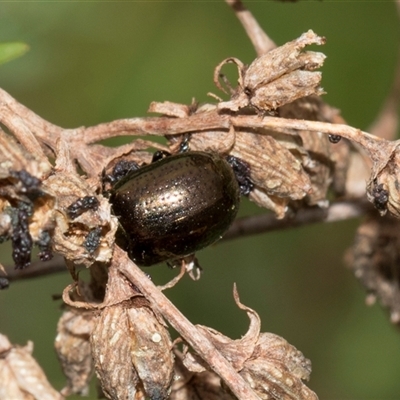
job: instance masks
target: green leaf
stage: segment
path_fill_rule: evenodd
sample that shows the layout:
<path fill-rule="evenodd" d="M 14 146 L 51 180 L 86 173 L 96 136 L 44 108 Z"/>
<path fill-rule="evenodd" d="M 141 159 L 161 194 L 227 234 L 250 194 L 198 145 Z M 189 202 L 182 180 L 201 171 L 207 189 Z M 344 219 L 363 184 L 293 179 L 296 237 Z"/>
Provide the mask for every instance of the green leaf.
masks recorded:
<path fill-rule="evenodd" d="M 29 46 L 26 44 L 22 42 L 9 42 L 7 43 L 0 43 L 0 65 L 20 56 L 24 54 L 29 50 Z"/>

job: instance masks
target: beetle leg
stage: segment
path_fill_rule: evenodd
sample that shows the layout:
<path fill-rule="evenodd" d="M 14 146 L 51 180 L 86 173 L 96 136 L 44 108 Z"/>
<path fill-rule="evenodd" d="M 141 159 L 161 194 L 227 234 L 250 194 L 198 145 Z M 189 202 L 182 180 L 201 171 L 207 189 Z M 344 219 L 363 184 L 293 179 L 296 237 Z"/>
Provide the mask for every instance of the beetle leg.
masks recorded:
<path fill-rule="evenodd" d="M 151 163 L 153 163 L 161 160 L 167 157 L 171 156 L 171 153 L 161 150 L 157 151 L 156 151 L 153 155 Z"/>

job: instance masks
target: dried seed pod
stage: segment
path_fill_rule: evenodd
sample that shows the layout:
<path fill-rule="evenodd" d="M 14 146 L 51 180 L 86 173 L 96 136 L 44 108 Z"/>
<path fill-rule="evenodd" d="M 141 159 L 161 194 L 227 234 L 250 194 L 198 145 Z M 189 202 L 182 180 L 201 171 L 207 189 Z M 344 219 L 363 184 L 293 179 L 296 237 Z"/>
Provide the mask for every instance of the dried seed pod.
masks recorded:
<path fill-rule="evenodd" d="M 313 31 L 309 30 L 297 39 L 272 50 L 254 60 L 247 69 L 243 65 L 238 59 L 230 58 L 225 60 L 215 69 L 214 78 L 217 87 L 221 88 L 219 81 L 221 67 L 228 62 L 234 62 L 239 68 L 239 87 L 232 97 L 231 101 L 218 103 L 218 109 L 236 112 L 240 109 L 251 105 L 259 111 L 269 111 L 302 97 L 308 96 L 312 94 L 320 95 L 324 92 L 319 86 L 321 79 L 321 72 L 312 72 L 323 65 L 325 57 L 322 53 L 309 51 L 300 53 L 304 47 L 311 44 L 321 45 L 325 43 L 325 39 L 316 35 Z"/>
<path fill-rule="evenodd" d="M 318 400 L 316 394 L 303 384 L 302 380 L 308 380 L 311 372 L 311 362 L 304 357 L 302 353 L 284 339 L 272 333 L 260 333 L 261 322 L 257 313 L 240 303 L 236 290 L 234 294 L 237 305 L 247 312 L 251 322 L 248 332 L 240 340 L 233 340 L 210 328 L 202 326 L 198 326 L 204 335 L 213 343 L 216 348 L 248 382 L 261 399 L 272 400 L 280 399 L 295 400 Z M 201 372 L 206 370 L 204 363 L 195 355 L 188 353 L 183 360 L 184 365 L 192 372 Z"/>
<path fill-rule="evenodd" d="M 199 400 L 203 399 L 212 400 L 235 400 L 236 398 L 231 392 L 226 390 L 221 384 L 221 379 L 214 372 L 206 371 L 199 373 L 190 372 L 183 364 L 181 359 L 182 354 L 175 352 L 175 374 L 177 378 L 174 382 L 171 389 L 171 394 L 168 400 Z"/>
<path fill-rule="evenodd" d="M 398 178 L 400 174 L 400 164 L 399 145 L 400 141 L 389 141 L 352 128 L 348 129 L 344 129 L 341 135 L 353 141 L 363 149 L 370 158 L 372 162 L 371 174 L 367 186 L 367 198 L 377 209 L 382 216 L 388 212 L 397 218 L 400 218 L 400 182 Z"/>
<path fill-rule="evenodd" d="M 334 146 L 330 142 L 328 136 L 320 132 L 313 132 L 305 130 L 301 130 L 297 132 L 301 139 L 301 147 L 306 154 L 302 159 L 302 164 L 305 171 L 309 176 L 311 184 L 311 190 L 304 199 L 307 205 L 318 205 L 321 207 L 327 206 L 328 202 L 327 197 L 328 190 L 332 185 L 336 193 L 343 194 L 347 171 L 350 147 L 348 141 L 342 141 Z M 283 118 L 337 123 L 340 115 L 338 110 L 325 104 L 320 97 L 314 95 L 298 99 L 291 103 L 279 108 L 279 116 Z"/>
<path fill-rule="evenodd" d="M 399 220 L 389 216 L 381 217 L 371 215 L 368 219 L 361 224 L 358 229 L 355 238 L 354 243 L 347 255 L 347 262 L 357 278 L 368 293 L 368 303 L 377 298 L 384 307 L 389 309 L 391 322 L 395 324 L 400 324 L 400 267 L 398 261 L 400 257 L 400 239 L 399 234 L 400 224 Z"/>
<path fill-rule="evenodd" d="M 325 44 L 325 38 L 317 36 L 311 29 L 296 39 L 272 50 L 254 60 L 247 69 L 243 81 L 244 87 L 253 90 L 275 80 L 291 71 L 300 70 L 312 71 L 320 67 L 326 57 L 322 53 L 310 51 L 300 52 L 305 47 L 314 44 L 321 45 Z"/>
<path fill-rule="evenodd" d="M 252 386 L 261 399 L 318 400 L 318 396 L 304 384 L 301 380 L 308 380 L 311 370 L 311 362 L 304 357 L 302 353 L 284 339 L 272 333 L 261 333 L 253 354 L 251 358 L 247 360 L 243 368 L 240 373 Z"/>
<path fill-rule="evenodd" d="M 115 400 L 121 399 L 132 400 L 138 399 L 141 391 L 138 387 L 139 383 L 139 378 L 137 372 L 132 366 L 130 352 L 131 344 L 125 306 L 120 305 L 110 307 L 106 307 L 99 316 L 91 335 L 91 345 L 96 374 L 100 381 L 102 389 L 107 398 Z M 144 400 L 143 392 L 142 396 Z"/>
<path fill-rule="evenodd" d="M 117 219 L 111 215 L 111 210 L 109 202 L 101 196 L 96 197 L 92 196 L 86 182 L 80 177 L 74 174 L 60 172 L 55 175 L 48 178 L 43 184 L 44 189 L 54 197 L 57 201 L 54 207 L 54 217 L 56 224 L 53 237 L 53 247 L 55 251 L 63 256 L 68 260 L 89 266 L 95 261 L 101 262 L 105 262 L 109 261 L 112 255 L 112 246 L 114 242 L 114 236 L 117 229 Z M 71 206 L 77 204 L 76 202 L 85 198 L 94 198 L 95 208 L 89 208 L 80 213 L 74 214 L 72 219 L 70 215 Z M 101 236 L 98 237 L 98 246 L 94 249 L 91 247 L 87 249 L 88 238 L 92 232 L 102 232 Z"/>
<path fill-rule="evenodd" d="M 11 345 L 6 336 L 0 334 L 0 398 L 10 400 L 61 400 L 65 398 L 50 385 L 43 371 L 32 356 L 33 346 L 32 341 L 23 347 L 19 347 Z"/>
<path fill-rule="evenodd" d="M 142 399 L 146 395 L 153 400 L 162 400 L 168 397 L 173 374 L 173 365 L 172 344 L 165 326 L 161 324 L 149 306 L 147 301 L 142 298 L 136 298 L 131 301 L 105 308 L 99 317 L 91 337 L 92 351 L 96 373 L 100 380 L 104 394 L 109 398 L 114 400 L 119 399 L 135 400 Z"/>
<path fill-rule="evenodd" d="M 262 134 L 257 134 L 240 130 L 236 135 L 236 140 L 233 148 L 231 154 L 239 158 L 246 160 L 250 167 L 250 175 L 251 179 L 257 187 L 263 190 L 269 195 L 286 198 L 293 200 L 302 199 L 310 190 L 310 182 L 309 178 L 303 169 L 300 160 L 297 158 L 278 141 L 270 136 Z"/>
<path fill-rule="evenodd" d="M 168 331 L 155 315 L 147 302 L 142 298 L 137 298 L 133 300 L 134 305 L 127 310 L 128 323 L 130 328 L 131 348 L 131 357 L 134 367 L 138 374 L 148 397 L 153 400 L 160 400 L 168 398 L 172 381 L 174 368 L 174 360 L 172 350 L 172 343 Z"/>
<path fill-rule="evenodd" d="M 247 89 L 246 93 L 250 100 L 250 104 L 258 110 L 273 110 L 283 105 L 291 102 L 297 99 L 314 94 L 320 95 L 325 92 L 319 87 L 322 77 L 322 72 L 300 71 L 294 71 L 289 74 L 281 77 L 266 85 L 258 88 L 254 91 Z"/>
<path fill-rule="evenodd" d="M 51 258 L 49 233 L 53 228 L 53 214 L 54 198 L 43 190 L 42 181 L 50 172 L 48 163 L 39 157 L 29 153 L 0 129 L 0 221 L 1 241 L 10 240 L 13 248 L 13 258 L 16 268 L 24 268 L 30 265 L 31 259 L 31 251 L 34 244 L 42 246 L 43 252 L 39 254 L 42 260 Z M 46 246 L 43 245 L 46 240 Z"/>
<path fill-rule="evenodd" d="M 61 364 L 63 371 L 67 378 L 67 385 L 61 392 L 66 396 L 73 394 L 88 395 L 88 386 L 93 374 L 93 363 L 90 344 L 90 335 L 94 325 L 94 311 L 85 311 L 81 309 L 69 309 L 64 311 L 58 322 L 57 329 L 57 335 L 55 341 L 55 346 L 56 352 Z"/>
<path fill-rule="evenodd" d="M 386 143 L 376 143 L 377 146 L 381 146 L 381 151 L 386 147 L 387 151 L 382 159 L 374 163 L 373 170 L 369 181 L 367 185 L 367 194 L 368 198 L 374 205 L 381 215 L 385 215 L 387 211 L 391 214 L 400 219 L 400 182 L 398 178 L 400 169 L 400 157 L 398 147 L 398 142 L 387 142 L 387 147 L 383 145 Z"/>

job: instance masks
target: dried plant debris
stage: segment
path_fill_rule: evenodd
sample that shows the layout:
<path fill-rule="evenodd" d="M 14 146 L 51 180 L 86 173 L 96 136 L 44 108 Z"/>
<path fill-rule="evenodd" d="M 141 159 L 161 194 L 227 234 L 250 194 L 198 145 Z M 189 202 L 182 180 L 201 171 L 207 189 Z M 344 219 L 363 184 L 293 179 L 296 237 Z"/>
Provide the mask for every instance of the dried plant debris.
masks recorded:
<path fill-rule="evenodd" d="M 358 132 L 354 137 L 354 140 L 359 143 L 370 157 L 373 163 L 372 168 L 371 175 L 367 184 L 367 196 L 369 200 L 375 207 L 382 216 L 388 212 L 395 217 L 400 218 L 400 182 L 398 178 L 400 175 L 400 164 L 399 145 L 400 141 L 388 141 L 378 138 L 372 136 L 362 132 Z"/>
<path fill-rule="evenodd" d="M 371 166 L 371 161 L 362 149 L 360 148 L 355 150 L 351 150 L 346 163 L 348 165 L 346 175 L 341 178 L 336 172 L 339 169 L 335 168 L 335 177 L 334 184 L 339 183 L 337 184 L 343 183 L 341 187 L 345 186 L 343 192 L 347 198 L 361 199 L 366 197 L 366 187 L 365 182 L 368 182 Z"/>
<path fill-rule="evenodd" d="M 356 234 L 354 244 L 347 255 L 347 259 L 349 266 L 353 271 L 356 277 L 368 293 L 367 301 L 370 305 L 377 299 L 383 306 L 389 310 L 392 323 L 400 325 L 400 238 L 399 233 L 400 225 L 400 221 L 390 216 L 381 217 L 373 215 L 360 225 Z"/>
<path fill-rule="evenodd" d="M 241 374 L 252 386 L 262 399 L 285 399 L 318 400 L 317 395 L 306 386 L 301 380 L 308 380 L 311 370 L 311 362 L 304 358 L 303 354 L 285 340 L 278 336 L 271 333 L 261 333 L 252 357 L 245 364 Z"/>
<path fill-rule="evenodd" d="M 222 385 L 220 377 L 212 371 L 204 371 L 197 373 L 191 372 L 183 365 L 182 361 L 183 355 L 175 349 L 175 374 L 176 378 L 172 385 L 169 400 L 236 400 L 237 398 L 228 390 Z"/>
<path fill-rule="evenodd" d="M 372 203 L 382 216 L 388 213 L 400 219 L 400 182 L 398 178 L 400 175 L 400 157 L 399 153 L 400 141 L 391 141 L 380 138 L 348 126 L 340 125 L 340 135 L 354 142 L 357 148 L 361 149 L 360 154 L 365 154 L 370 158 L 371 164 L 371 172 L 367 184 L 366 192 L 368 200 Z M 364 161 L 364 165 L 369 164 Z"/>
<path fill-rule="evenodd" d="M 143 364 L 147 361 L 145 356 L 141 353 L 136 357 L 128 355 L 135 347 L 132 343 L 132 338 L 143 347 L 141 351 L 150 356 L 151 346 L 146 347 L 150 329 L 154 328 L 153 332 L 156 342 L 158 337 L 154 323 L 155 314 L 149 309 L 144 309 L 148 304 L 143 297 L 118 271 L 114 264 L 110 265 L 105 297 L 103 287 L 97 288 L 96 284 L 102 286 L 104 272 L 101 265 L 93 264 L 91 270 L 95 269 L 101 271 L 93 275 L 90 284 L 80 281 L 69 286 L 64 290 L 63 299 L 69 306 L 63 313 L 58 324 L 55 345 L 56 351 L 67 379 L 67 386 L 61 391 L 65 395 L 77 393 L 83 395 L 88 394 L 88 385 L 96 367 L 96 372 L 100 378 L 103 390 L 110 399 L 118 398 L 125 399 L 133 393 L 140 397 L 131 397 L 136 399 L 144 398 L 144 388 L 151 387 L 151 382 L 146 385 L 141 384 L 139 377 L 144 380 L 149 377 L 143 371 Z M 132 378 L 132 385 L 124 389 L 124 378 L 128 382 Z M 129 311 L 134 320 L 133 326 L 129 326 Z M 122 370 L 120 385 L 111 381 L 118 378 Z M 140 371 L 139 375 L 134 371 L 133 363 Z M 162 329 L 158 334 L 160 339 L 166 329 Z M 130 300 L 136 296 L 140 296 L 140 300 Z M 118 357 L 127 350 L 126 356 Z M 106 358 L 115 352 L 115 357 Z M 101 295 L 95 296 L 99 288 Z M 111 326 L 105 326 L 101 324 L 111 324 Z M 110 365 L 117 369 L 110 369 Z"/>
<path fill-rule="evenodd" d="M 32 356 L 33 346 L 32 342 L 28 342 L 27 346 L 21 347 L 12 345 L 6 336 L 0 334 L 0 399 L 9 400 L 61 400 L 65 398 L 50 385 L 43 371 Z"/>
<path fill-rule="evenodd" d="M 321 45 L 325 43 L 325 39 L 316 35 L 313 31 L 309 30 L 297 39 L 272 50 L 256 59 L 246 68 L 241 61 L 234 58 L 228 58 L 218 65 L 214 74 L 214 81 L 219 88 L 224 90 L 219 82 L 220 72 L 223 65 L 230 62 L 237 65 L 239 72 L 239 84 L 230 101 L 218 103 L 218 109 L 236 112 L 241 109 L 250 106 L 261 112 L 273 110 L 296 99 L 314 94 L 320 95 L 324 92 L 320 87 L 321 73 L 314 71 L 322 66 L 325 57 L 322 53 L 309 51 L 304 52 L 300 51 L 306 46 L 313 44 Z"/>
<path fill-rule="evenodd" d="M 297 132 L 301 139 L 301 147 L 306 155 L 302 157 L 302 164 L 304 169 L 310 178 L 311 186 L 311 190 L 305 199 L 308 205 L 317 205 L 322 206 L 327 205 L 327 196 L 328 190 L 332 187 L 335 193 L 339 195 L 345 194 L 351 147 L 349 142 L 345 140 L 332 144 L 327 135 L 320 132 L 313 132 L 306 130 L 301 130 Z M 319 121 L 333 123 L 343 123 L 338 110 L 324 103 L 320 97 L 313 95 L 302 98 L 296 100 L 279 108 L 278 113 L 281 118 L 296 119 L 312 121 Z"/>
<path fill-rule="evenodd" d="M 35 157 L 24 149 L 10 136 L 0 130 L 0 211 L 1 241 L 10 240 L 13 248 L 12 255 L 16 268 L 25 268 L 30 264 L 32 248 L 34 243 L 40 247 L 39 257 L 43 260 L 51 259 L 50 236 L 54 226 L 51 216 L 51 209 L 55 199 L 43 190 L 42 179 L 50 173 L 47 163 Z"/>
<path fill-rule="evenodd" d="M 368 198 L 374 205 L 381 215 L 385 215 L 387 211 L 391 214 L 399 218 L 400 216 L 400 183 L 398 179 L 400 168 L 399 141 L 393 142 L 388 142 L 378 142 L 375 144 L 379 151 L 374 152 L 373 159 L 375 161 L 373 167 L 370 179 L 367 185 L 367 192 Z M 374 149 L 369 149 L 370 153 Z M 377 155 L 381 157 L 376 158 Z"/>
<path fill-rule="evenodd" d="M 105 308 L 97 319 L 91 338 L 92 352 L 96 373 L 101 383 L 102 389 L 107 398 L 114 400 L 120 399 L 133 400 L 144 399 L 146 395 L 152 400 L 160 400 L 168 398 L 173 375 L 173 363 L 172 344 L 167 330 L 143 298 L 136 298 L 131 301 Z"/>
<path fill-rule="evenodd" d="M 59 320 L 57 328 L 57 335 L 55 341 L 55 349 L 65 375 L 67 379 L 67 383 L 66 387 L 62 389 L 61 393 L 66 396 L 73 394 L 88 395 L 88 386 L 93 374 L 93 363 L 90 344 L 90 335 L 93 329 L 95 316 L 94 311 L 87 311 L 79 309 L 68 308 L 63 313 Z"/>
<path fill-rule="evenodd" d="M 129 327 L 124 306 L 114 306 L 105 309 L 97 319 L 95 327 L 91 335 L 91 340 L 92 352 L 95 366 L 96 374 L 100 381 L 104 394 L 110 399 L 134 399 L 138 392 L 142 392 L 137 387 L 139 383 L 139 378 L 137 373 L 133 368 L 130 355 L 130 346 Z"/>
<path fill-rule="evenodd" d="M 246 311 L 250 319 L 249 331 L 240 340 L 233 340 L 210 328 L 202 326 L 197 327 L 213 344 L 218 351 L 225 357 L 250 385 L 261 399 L 282 400 L 318 400 L 316 394 L 303 384 L 303 380 L 308 380 L 311 372 L 311 362 L 304 357 L 302 353 L 284 339 L 272 333 L 260 333 L 261 320 L 256 312 L 240 303 L 238 296 L 235 290 L 235 300 L 239 308 Z M 183 363 L 189 371 L 200 373 L 207 370 L 207 366 L 197 355 L 189 352 L 183 359 Z M 207 374 L 204 379 L 208 379 Z"/>
<path fill-rule="evenodd" d="M 117 219 L 112 216 L 109 202 L 101 195 L 93 196 L 93 191 L 88 185 L 84 178 L 75 174 L 59 172 L 46 180 L 43 185 L 47 193 L 51 194 L 57 200 L 53 210 L 53 217 L 55 224 L 53 239 L 53 247 L 55 251 L 73 262 L 89 266 L 95 262 L 106 262 L 111 259 L 115 233 L 117 228 Z M 93 247 L 92 233 L 97 232 L 97 245 Z"/>
<path fill-rule="evenodd" d="M 134 305 L 127 310 L 127 314 L 131 341 L 131 360 L 143 386 L 145 392 L 148 397 L 155 400 L 168 398 L 172 381 L 174 360 L 172 352 L 172 343 L 168 331 L 162 322 L 161 318 L 156 316 L 147 301 L 138 298 L 134 300 Z"/>
<path fill-rule="evenodd" d="M 24 268 L 30 265 L 32 246 L 37 245 L 40 250 L 39 256 L 43 262 L 51 258 L 53 250 L 74 262 L 89 266 L 95 261 L 110 261 L 117 223 L 116 218 L 111 216 L 110 206 L 107 200 L 101 196 L 92 196 L 93 189 L 89 187 L 87 181 L 75 173 L 59 171 L 52 175 L 47 163 L 33 156 L 25 150 L 10 136 L 0 130 L 0 142 L 4 147 L 0 146 L 0 213 L 1 239 L 11 241 L 13 248 L 13 257 L 16 268 Z M 97 233 L 96 239 L 93 233 Z"/>

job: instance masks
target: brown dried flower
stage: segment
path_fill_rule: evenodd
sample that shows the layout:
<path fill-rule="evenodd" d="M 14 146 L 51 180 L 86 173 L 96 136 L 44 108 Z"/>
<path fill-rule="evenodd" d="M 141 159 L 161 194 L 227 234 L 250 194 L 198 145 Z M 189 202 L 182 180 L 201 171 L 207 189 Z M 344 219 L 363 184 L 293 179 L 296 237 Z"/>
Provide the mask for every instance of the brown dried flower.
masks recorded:
<path fill-rule="evenodd" d="M 175 349 L 175 374 L 176 378 L 172 386 L 171 391 L 170 400 L 233 400 L 238 399 L 228 390 L 227 390 L 221 382 L 221 378 L 213 372 L 209 371 L 204 371 L 196 373 L 190 371 L 182 364 L 182 354 Z"/>
<path fill-rule="evenodd" d="M 31 258 L 31 252 L 33 244 L 38 244 L 43 252 L 38 255 L 43 259 L 51 258 L 48 242 L 51 233 L 54 227 L 52 210 L 54 205 L 54 198 L 43 190 L 42 180 L 50 174 L 49 162 L 38 155 L 31 154 L 12 138 L 0 129 L 0 222 L 2 238 L 10 238 L 13 248 L 13 257 L 16 268 L 24 268 L 30 264 Z"/>
<path fill-rule="evenodd" d="M 325 39 L 316 35 L 313 31 L 309 30 L 297 39 L 270 51 L 254 60 L 247 69 L 238 59 L 229 58 L 221 62 L 217 67 L 214 74 L 214 81 L 218 87 L 224 90 L 219 83 L 220 71 L 223 65 L 229 62 L 235 63 L 239 70 L 239 86 L 230 101 L 218 103 L 218 110 L 227 110 L 235 112 L 244 107 L 251 106 L 260 111 L 267 111 L 276 109 L 299 98 L 315 94 L 319 95 L 324 92 L 319 86 L 321 79 L 321 73 L 313 71 L 322 66 L 325 57 L 322 53 L 309 51 L 301 53 L 304 47 L 311 44 L 321 45 L 325 43 Z"/>
<path fill-rule="evenodd" d="M 61 364 L 63 371 L 67 378 L 67 385 L 61 392 L 66 396 L 73 394 L 88 395 L 88 386 L 93 374 L 93 363 L 90 344 L 90 335 L 93 329 L 95 316 L 93 311 L 87 311 L 80 309 L 73 309 L 71 308 L 63 312 L 59 320 L 57 328 L 57 335 L 55 339 L 55 346 L 56 352 Z"/>
<path fill-rule="evenodd" d="M 97 196 L 98 204 L 97 208 L 92 210 L 90 209 L 73 219 L 68 213 L 68 208 L 76 201 L 87 196 L 93 196 L 93 191 L 84 179 L 75 174 L 59 172 L 43 182 L 43 188 L 57 200 L 53 210 L 53 217 L 56 224 L 53 237 L 53 247 L 56 252 L 71 260 L 75 263 L 90 266 L 94 261 L 102 262 L 106 262 L 110 260 L 112 255 L 112 247 L 116 230 L 118 226 L 116 217 L 111 215 L 111 208 L 109 202 L 102 196 Z M 97 247 L 94 251 L 90 251 L 85 245 L 88 236 L 94 229 L 100 229 L 101 234 L 99 243 Z"/>
<path fill-rule="evenodd" d="M 165 326 L 160 322 L 143 298 L 136 298 L 129 302 L 125 302 L 118 305 L 107 307 L 101 312 L 91 336 L 91 344 L 96 373 L 100 380 L 103 391 L 107 397 L 114 400 L 119 399 L 128 399 L 137 400 L 142 399 L 146 395 L 153 400 L 162 400 L 168 397 L 173 374 L 173 365 L 172 344 Z"/>
<path fill-rule="evenodd" d="M 137 387 L 139 384 L 139 377 L 132 365 L 130 354 L 131 341 L 129 335 L 129 327 L 126 316 L 125 306 L 121 305 L 110 307 L 106 307 L 97 319 L 94 329 L 91 335 L 91 345 L 96 374 L 100 381 L 103 392 L 110 399 L 134 399 L 141 390 Z"/>
<path fill-rule="evenodd" d="M 318 400 L 317 395 L 304 385 L 303 380 L 308 380 L 311 372 L 311 362 L 304 357 L 302 353 L 284 339 L 272 333 L 260 333 L 261 320 L 256 312 L 240 303 L 236 290 L 233 295 L 239 308 L 246 311 L 250 319 L 249 331 L 240 340 L 232 340 L 214 329 L 202 326 L 197 326 L 207 338 L 213 343 L 215 347 L 234 367 L 258 395 L 262 399 Z M 207 367 L 195 354 L 187 353 L 183 361 L 188 370 L 197 373 L 206 371 Z"/>
<path fill-rule="evenodd" d="M 6 336 L 0 334 L 0 398 L 6 400 L 61 400 L 65 398 L 50 385 L 43 371 L 32 356 L 33 346 L 32 341 L 23 347 L 13 346 Z"/>
<path fill-rule="evenodd" d="M 353 247 L 348 251 L 347 258 L 347 262 L 357 278 L 368 293 L 367 298 L 368 303 L 371 304 L 377 299 L 383 306 L 389 310 L 392 323 L 396 324 L 400 324 L 400 269 L 399 261 L 400 257 L 400 239 L 399 234 L 400 224 L 399 220 L 389 216 L 381 217 L 372 214 L 368 219 L 359 226 L 355 239 Z"/>

